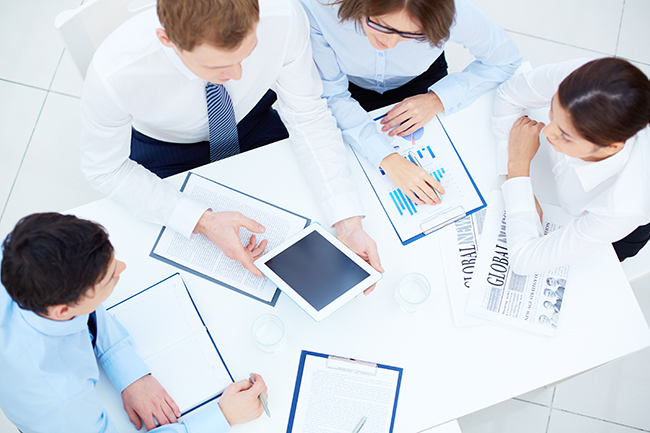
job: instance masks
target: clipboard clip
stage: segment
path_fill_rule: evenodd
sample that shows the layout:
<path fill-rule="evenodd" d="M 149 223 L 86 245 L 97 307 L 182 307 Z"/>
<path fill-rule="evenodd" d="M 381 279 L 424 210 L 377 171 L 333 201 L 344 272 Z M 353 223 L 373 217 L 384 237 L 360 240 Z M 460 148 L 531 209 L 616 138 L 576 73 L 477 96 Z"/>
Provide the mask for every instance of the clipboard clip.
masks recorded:
<path fill-rule="evenodd" d="M 422 233 L 426 235 L 434 231 L 444 227 L 466 216 L 463 206 L 457 206 L 441 212 L 423 221 L 420 226 Z"/>
<path fill-rule="evenodd" d="M 371 376 L 375 376 L 377 372 L 377 364 L 365 361 L 357 360 L 351 358 L 347 358 L 329 355 L 327 361 L 327 368 L 367 375 Z"/>

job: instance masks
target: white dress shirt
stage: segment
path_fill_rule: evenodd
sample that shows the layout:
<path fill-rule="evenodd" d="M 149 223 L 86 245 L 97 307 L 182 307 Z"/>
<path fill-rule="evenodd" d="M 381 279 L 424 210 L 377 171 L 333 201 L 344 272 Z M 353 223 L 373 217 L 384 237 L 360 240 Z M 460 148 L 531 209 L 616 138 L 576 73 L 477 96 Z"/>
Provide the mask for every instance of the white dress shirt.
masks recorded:
<path fill-rule="evenodd" d="M 544 136 L 540 133 L 540 151 L 548 151 L 555 179 L 558 199 L 561 206 L 572 218 L 565 227 L 544 236 L 535 205 L 533 192 L 529 176 L 509 179 L 502 186 L 506 207 L 508 245 L 512 270 L 516 273 L 526 275 L 568 264 L 583 256 L 623 238 L 640 226 L 650 223 L 650 127 L 646 127 L 628 140 L 619 152 L 601 161 L 589 162 L 568 156 L 553 149 Z M 497 92 L 493 121 L 494 131 L 501 145 L 507 145 L 510 130 L 517 119 L 526 114 L 527 109 L 549 107 L 559 85 L 565 77 L 588 61 L 584 59 L 543 66 L 515 77 L 502 85 Z"/>
<path fill-rule="evenodd" d="M 162 45 L 154 31 L 162 27 L 153 9 L 130 19 L 109 36 L 96 52 L 87 75 L 81 100 L 82 134 L 82 169 L 91 184 L 145 220 L 165 225 L 189 237 L 207 206 L 183 194 L 140 165 L 129 159 L 131 127 L 155 139 L 178 143 L 193 143 L 208 140 L 209 132 L 204 81 L 187 69 L 172 49 Z M 239 81 L 228 81 L 225 85 L 232 100 L 237 121 L 243 119 L 271 87 L 278 95 L 280 113 L 289 132 L 294 150 L 326 214 L 327 223 L 332 224 L 346 218 L 362 214 L 360 200 L 348 166 L 342 138 L 325 100 L 321 99 L 322 85 L 312 58 L 307 16 L 295 0 L 260 0 L 260 19 L 257 29 L 258 44 L 250 56 L 242 62 L 243 76 Z"/>
<path fill-rule="evenodd" d="M 314 57 L 323 81 L 324 93 L 346 141 L 360 151 L 377 167 L 383 159 L 395 151 L 387 140 L 378 132 L 370 116 L 348 93 L 348 82 L 380 93 L 397 88 L 426 71 L 444 50 L 444 43 L 438 48 L 425 41 L 403 40 L 392 49 L 380 50 L 374 49 L 361 29 L 357 30 L 353 21 L 339 22 L 337 6 L 324 5 L 322 0 L 301 0 L 309 16 Z M 429 87 L 440 99 L 447 114 L 455 112 L 469 105 L 481 94 L 499 85 L 514 73 L 521 61 L 522 56 L 513 41 L 502 29 L 487 18 L 481 10 L 467 0 L 455 0 L 456 13 L 455 22 L 451 27 L 449 40 L 468 48 L 476 59 L 461 72 L 448 75 Z"/>

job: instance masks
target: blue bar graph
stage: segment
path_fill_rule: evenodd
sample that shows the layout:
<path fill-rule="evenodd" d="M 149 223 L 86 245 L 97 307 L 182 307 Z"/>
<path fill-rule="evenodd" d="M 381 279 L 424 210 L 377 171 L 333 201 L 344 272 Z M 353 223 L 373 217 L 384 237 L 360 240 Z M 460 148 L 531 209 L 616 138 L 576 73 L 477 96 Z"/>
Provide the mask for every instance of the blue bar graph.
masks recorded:
<path fill-rule="evenodd" d="M 407 201 L 407 198 L 405 197 L 400 189 L 397 189 L 397 191 L 402 202 L 406 203 L 406 207 L 410 214 L 413 215 L 415 209 L 412 210 Z"/>
<path fill-rule="evenodd" d="M 395 196 L 394 191 L 391 191 L 389 194 L 392 200 L 400 214 L 401 215 L 403 215 L 403 212 L 398 203 Z"/>
<path fill-rule="evenodd" d="M 441 167 L 441 168 L 434 171 L 430 173 L 431 175 L 435 177 L 438 182 L 441 182 L 442 179 L 445 173 L 445 172 L 444 168 Z"/>
<path fill-rule="evenodd" d="M 426 148 L 430 154 L 432 158 L 435 158 L 435 156 L 430 147 L 431 146 L 427 146 Z"/>
<path fill-rule="evenodd" d="M 418 150 L 417 153 L 420 159 L 424 158 L 423 157 L 423 156 L 420 150 Z"/>

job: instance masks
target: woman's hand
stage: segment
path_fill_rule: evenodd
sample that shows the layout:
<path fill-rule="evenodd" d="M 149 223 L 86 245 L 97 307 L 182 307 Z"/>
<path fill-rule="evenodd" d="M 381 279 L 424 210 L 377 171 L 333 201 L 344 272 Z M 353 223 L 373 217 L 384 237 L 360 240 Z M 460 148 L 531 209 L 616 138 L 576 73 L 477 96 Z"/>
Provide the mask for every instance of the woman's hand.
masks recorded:
<path fill-rule="evenodd" d="M 444 189 L 441 184 L 426 171 L 407 160 L 397 153 L 393 153 L 384 158 L 380 165 L 396 186 L 414 202 L 419 205 L 429 204 L 434 205 L 441 202 L 433 190 L 434 187 L 440 194 L 444 194 Z"/>
<path fill-rule="evenodd" d="M 539 135 L 545 124 L 541 122 L 535 121 L 525 116 L 518 119 L 514 124 L 510 132 L 508 152 L 508 170 L 507 179 L 515 177 L 528 177 L 530 170 L 530 164 L 540 145 Z"/>
<path fill-rule="evenodd" d="M 444 107 L 438 96 L 433 92 L 427 92 L 429 93 L 412 96 L 405 99 L 392 108 L 380 122 L 384 125 L 382 131 L 389 131 L 390 136 L 396 135 L 401 136 L 408 135 L 416 131 L 426 125 L 433 117 L 444 109 Z"/>

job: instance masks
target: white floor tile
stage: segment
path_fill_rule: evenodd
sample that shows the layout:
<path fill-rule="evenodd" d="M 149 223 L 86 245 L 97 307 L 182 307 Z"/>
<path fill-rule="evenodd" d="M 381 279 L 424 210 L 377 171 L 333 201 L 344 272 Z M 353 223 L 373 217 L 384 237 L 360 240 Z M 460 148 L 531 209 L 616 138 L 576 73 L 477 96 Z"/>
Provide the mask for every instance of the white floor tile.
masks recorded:
<path fill-rule="evenodd" d="M 533 67 L 538 67 L 545 64 L 555 63 L 578 58 L 592 58 L 605 57 L 600 53 L 580 48 L 531 36 L 523 35 L 516 33 L 508 32 L 524 56 L 524 61 L 530 62 Z"/>
<path fill-rule="evenodd" d="M 0 78 L 47 89 L 53 77 L 63 49 L 63 44 L 53 24 L 55 16 L 63 10 L 77 7 L 81 4 L 81 0 L 50 0 L 46 1 L 32 0 L 3 0 L 0 4 L 0 54 L 3 60 L 0 64 Z"/>
<path fill-rule="evenodd" d="M 545 433 L 549 414 L 549 408 L 529 403 L 513 400 L 509 400 L 504 402 L 458 419 L 462 433 Z"/>
<path fill-rule="evenodd" d="M 551 416 L 549 427 L 547 433 L 624 433 L 639 433 L 640 430 L 633 428 L 582 416 L 555 410 L 553 410 Z"/>
<path fill-rule="evenodd" d="M 650 64 L 650 50 L 648 46 L 650 39 L 650 27 L 648 24 L 650 17 L 650 1 L 646 0 L 626 0 L 624 8 L 617 52 L 617 55 L 633 60 Z"/>
<path fill-rule="evenodd" d="M 73 96 L 80 97 L 83 84 L 83 80 L 72 59 L 67 50 L 63 54 L 60 64 L 56 72 L 54 79 L 52 83 L 51 90 Z"/>
<path fill-rule="evenodd" d="M 0 411 L 0 432 L 3 433 L 17 433 L 18 429 L 9 421 L 1 410 Z"/>
<path fill-rule="evenodd" d="M 33 130 L 46 95 L 45 91 L 3 81 L 0 82 L 0 131 L 0 215 L 6 202 Z"/>
<path fill-rule="evenodd" d="M 554 386 L 550 386 L 552 387 L 544 388 L 544 387 L 530 392 L 517 397 L 517 399 L 539 404 L 546 406 L 550 406 L 552 402 L 553 398 L 554 390 Z"/>
<path fill-rule="evenodd" d="M 566 382 L 557 385 L 553 407 L 626 425 L 650 430 L 650 413 L 647 406 L 650 401 L 650 347 L 641 351 L 578 376 Z"/>
<path fill-rule="evenodd" d="M 48 97 L 12 193 L 9 199 L 5 213 L 0 223 L 0 236 L 9 232 L 20 218 L 30 213 L 42 211 L 62 211 L 103 197 L 103 195 L 92 189 L 85 180 L 80 168 L 80 135 L 79 100 L 71 97 L 50 93 Z"/>
<path fill-rule="evenodd" d="M 538 0 L 512 0 L 508 1 L 480 0 L 472 1 L 478 6 L 494 21 L 505 29 L 521 33 L 596 51 L 610 55 L 615 53 L 616 46 L 624 0 L 546 0 L 542 2 Z"/>

